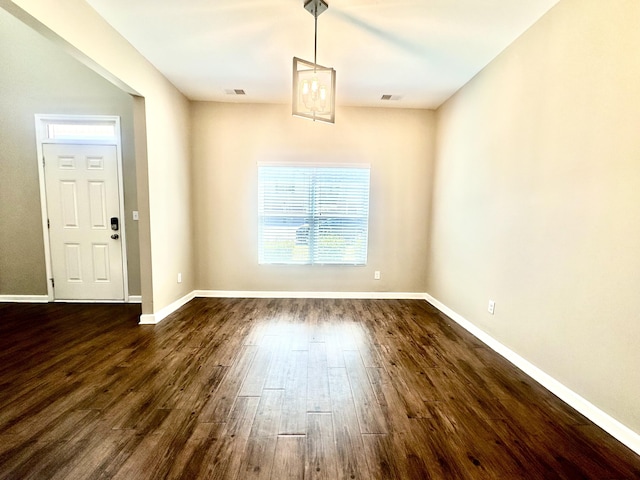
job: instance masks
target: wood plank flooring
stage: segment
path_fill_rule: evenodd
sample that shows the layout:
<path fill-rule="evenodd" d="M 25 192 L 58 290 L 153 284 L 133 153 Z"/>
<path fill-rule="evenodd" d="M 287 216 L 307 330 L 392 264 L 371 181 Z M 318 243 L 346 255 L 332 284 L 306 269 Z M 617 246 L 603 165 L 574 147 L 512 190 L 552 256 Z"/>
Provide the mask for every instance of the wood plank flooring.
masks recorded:
<path fill-rule="evenodd" d="M 640 479 L 640 458 L 506 362 L 422 300 L 195 299 L 157 326 L 137 326 L 138 305 L 0 304 L 0 479 L 350 479 Z"/>

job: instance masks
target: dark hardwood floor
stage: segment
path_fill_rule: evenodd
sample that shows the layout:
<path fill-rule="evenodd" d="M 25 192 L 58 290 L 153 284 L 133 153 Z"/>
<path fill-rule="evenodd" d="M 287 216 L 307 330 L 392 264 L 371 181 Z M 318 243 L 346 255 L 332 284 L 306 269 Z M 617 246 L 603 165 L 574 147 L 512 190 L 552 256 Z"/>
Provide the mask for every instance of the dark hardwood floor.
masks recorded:
<path fill-rule="evenodd" d="M 34 305 L 0 304 L 0 479 L 252 479 L 640 479 L 640 458 L 509 364 L 424 301 L 257 299 L 196 299 L 157 326 L 137 326 L 139 306 L 56 304 Z"/>

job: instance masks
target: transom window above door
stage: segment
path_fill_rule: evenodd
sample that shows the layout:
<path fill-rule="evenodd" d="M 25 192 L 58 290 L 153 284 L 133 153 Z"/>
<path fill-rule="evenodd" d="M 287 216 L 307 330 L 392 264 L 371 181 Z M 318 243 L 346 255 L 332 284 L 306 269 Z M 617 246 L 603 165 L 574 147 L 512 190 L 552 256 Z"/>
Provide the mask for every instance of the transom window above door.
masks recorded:
<path fill-rule="evenodd" d="M 42 141 L 49 143 L 99 144 L 109 144 L 116 145 L 120 140 L 120 127 L 119 118 L 112 116 L 95 116 L 87 115 L 83 116 L 65 115 L 54 115 L 38 114 L 36 117 L 36 128 Z"/>
<path fill-rule="evenodd" d="M 86 124 L 64 123 L 47 123 L 47 137 L 50 139 L 64 140 L 83 139 L 99 139 L 114 138 L 116 135 L 116 125 L 113 123 L 90 123 Z"/>

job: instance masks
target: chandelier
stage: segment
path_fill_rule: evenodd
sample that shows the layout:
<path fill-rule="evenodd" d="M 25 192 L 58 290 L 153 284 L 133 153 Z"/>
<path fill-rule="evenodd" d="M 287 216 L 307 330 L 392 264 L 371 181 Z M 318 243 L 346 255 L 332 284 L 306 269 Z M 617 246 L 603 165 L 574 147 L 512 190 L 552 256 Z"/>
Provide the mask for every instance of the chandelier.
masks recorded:
<path fill-rule="evenodd" d="M 315 24 L 314 47 L 314 61 L 310 62 L 296 57 L 293 58 L 293 91 L 292 114 L 296 116 L 329 123 L 335 123 L 335 83 L 336 73 L 333 68 L 325 67 L 317 64 L 317 17 L 328 8 L 328 4 L 323 0 L 306 0 L 303 7 L 314 16 Z"/>

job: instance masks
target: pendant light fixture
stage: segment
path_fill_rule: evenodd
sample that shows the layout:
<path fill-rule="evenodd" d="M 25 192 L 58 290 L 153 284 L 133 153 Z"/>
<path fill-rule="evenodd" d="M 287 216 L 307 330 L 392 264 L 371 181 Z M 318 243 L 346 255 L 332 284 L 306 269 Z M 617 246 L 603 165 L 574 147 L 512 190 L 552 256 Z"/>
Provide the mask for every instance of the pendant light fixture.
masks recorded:
<path fill-rule="evenodd" d="M 314 16 L 315 24 L 314 47 L 314 61 L 310 62 L 296 57 L 293 58 L 293 96 L 292 111 L 293 115 L 328 123 L 335 123 L 335 83 L 336 73 L 333 68 L 325 67 L 317 64 L 317 20 L 319 15 L 328 9 L 328 4 L 323 0 L 305 0 L 304 8 Z"/>

